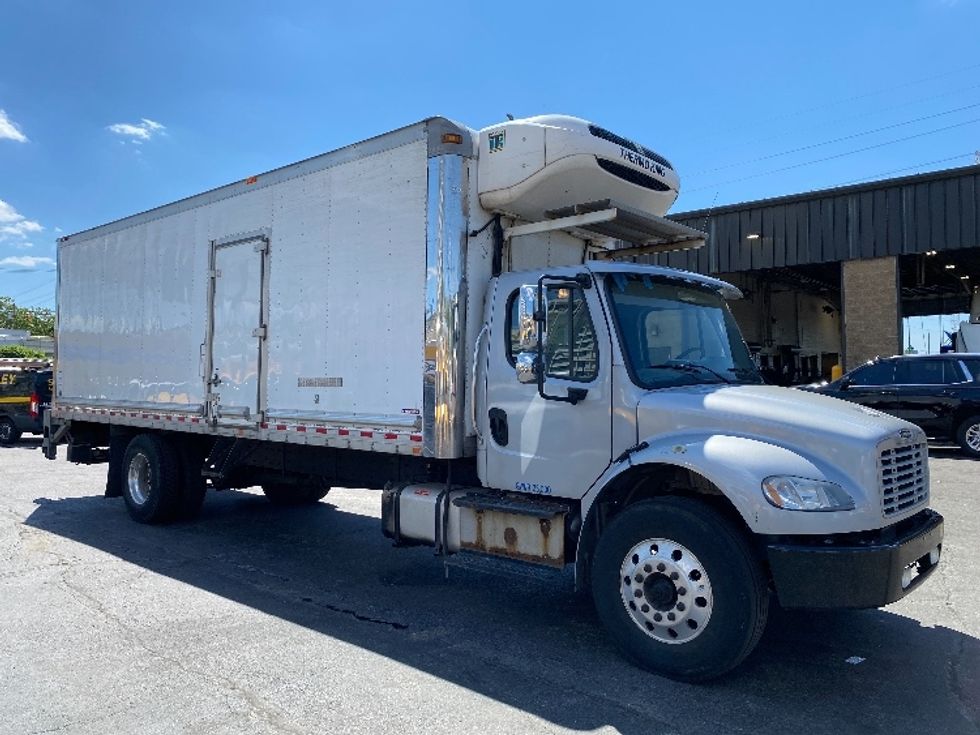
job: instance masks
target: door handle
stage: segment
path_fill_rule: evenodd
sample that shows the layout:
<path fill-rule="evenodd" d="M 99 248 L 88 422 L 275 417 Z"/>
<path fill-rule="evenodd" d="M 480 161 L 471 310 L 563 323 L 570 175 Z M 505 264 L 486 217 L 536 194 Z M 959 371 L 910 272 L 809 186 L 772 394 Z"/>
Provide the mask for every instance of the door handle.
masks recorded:
<path fill-rule="evenodd" d="M 509 434 L 506 411 L 495 407 L 488 410 L 490 431 L 493 439 L 500 446 L 507 446 L 509 439 Z"/>

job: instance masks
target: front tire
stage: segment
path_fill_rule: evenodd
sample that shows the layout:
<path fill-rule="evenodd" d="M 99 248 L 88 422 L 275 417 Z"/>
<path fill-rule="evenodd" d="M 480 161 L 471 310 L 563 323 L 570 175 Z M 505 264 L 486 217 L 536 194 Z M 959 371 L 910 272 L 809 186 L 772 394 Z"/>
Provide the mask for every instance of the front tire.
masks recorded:
<path fill-rule="evenodd" d="M 21 434 L 11 419 L 5 417 L 0 419 L 0 445 L 5 446 L 11 446 L 19 441 Z"/>
<path fill-rule="evenodd" d="M 123 496 L 130 516 L 138 522 L 150 524 L 167 522 L 173 519 L 177 511 L 181 493 L 181 479 L 179 455 L 173 445 L 164 438 L 150 434 L 140 434 L 133 438 L 127 447 L 122 466 L 122 484 Z"/>
<path fill-rule="evenodd" d="M 681 681 L 702 681 L 722 675 L 741 663 L 756 645 L 764 629 L 768 613 L 769 596 L 763 567 L 742 533 L 735 525 L 703 502 L 683 497 L 665 497 L 635 503 L 616 516 L 598 540 L 592 572 L 592 589 L 596 610 L 622 654 L 643 668 Z"/>
<path fill-rule="evenodd" d="M 973 415 L 962 422 L 958 428 L 956 438 L 959 445 L 964 453 L 974 458 L 980 458 L 980 415 Z"/>

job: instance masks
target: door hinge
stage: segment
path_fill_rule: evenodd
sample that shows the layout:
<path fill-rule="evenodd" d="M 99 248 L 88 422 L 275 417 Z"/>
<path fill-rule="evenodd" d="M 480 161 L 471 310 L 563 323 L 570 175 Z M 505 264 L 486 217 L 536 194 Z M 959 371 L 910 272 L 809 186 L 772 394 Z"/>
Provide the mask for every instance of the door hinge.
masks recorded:
<path fill-rule="evenodd" d="M 264 338 L 263 339 L 267 337 L 267 327 L 263 325 L 252 330 L 252 337 Z"/>
<path fill-rule="evenodd" d="M 211 269 L 208 273 L 209 277 L 213 279 L 220 277 L 221 277 L 221 270 L 219 269 Z"/>
<path fill-rule="evenodd" d="M 254 252 L 259 253 L 267 253 L 269 245 L 268 240 L 263 239 L 258 242 L 254 244 L 253 248 Z"/>

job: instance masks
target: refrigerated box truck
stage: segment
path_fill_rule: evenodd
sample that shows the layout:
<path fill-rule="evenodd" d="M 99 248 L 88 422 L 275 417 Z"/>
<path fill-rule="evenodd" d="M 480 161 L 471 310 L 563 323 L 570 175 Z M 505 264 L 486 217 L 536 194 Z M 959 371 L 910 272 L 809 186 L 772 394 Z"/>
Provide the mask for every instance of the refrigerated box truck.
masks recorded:
<path fill-rule="evenodd" d="M 727 672 L 750 653 L 763 631 L 771 595 L 785 607 L 876 607 L 895 601 L 922 583 L 940 561 L 943 519 L 930 509 L 926 439 L 921 430 L 896 418 L 822 396 L 763 385 L 726 303 L 740 291 L 712 277 L 631 262 L 647 253 L 704 245 L 704 234 L 664 218 L 680 187 L 670 161 L 630 139 L 575 117 L 541 116 L 473 130 L 443 118 L 435 118 L 59 240 L 56 396 L 47 418 L 45 453 L 52 460 L 63 443 L 72 463 L 108 462 L 107 496 L 122 496 L 133 519 L 151 524 L 194 515 L 208 490 L 260 486 L 274 503 L 316 502 L 334 486 L 382 489 L 382 531 L 400 545 L 429 544 L 456 563 L 486 561 L 559 572 L 571 565 L 578 587 L 590 589 L 600 617 L 625 655 L 650 670 L 694 681 Z"/>

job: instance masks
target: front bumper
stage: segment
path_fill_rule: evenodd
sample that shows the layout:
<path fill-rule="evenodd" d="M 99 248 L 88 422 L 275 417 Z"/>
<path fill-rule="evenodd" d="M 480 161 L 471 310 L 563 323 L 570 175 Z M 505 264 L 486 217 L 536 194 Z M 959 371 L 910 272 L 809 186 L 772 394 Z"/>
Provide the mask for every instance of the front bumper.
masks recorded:
<path fill-rule="evenodd" d="M 772 538 L 767 544 L 768 559 L 777 595 L 781 606 L 789 608 L 872 608 L 884 606 L 903 597 L 924 582 L 939 563 L 930 559 L 930 551 L 940 552 L 943 536 L 943 518 L 937 512 L 927 509 L 893 526 L 871 532 L 817 538 Z"/>

